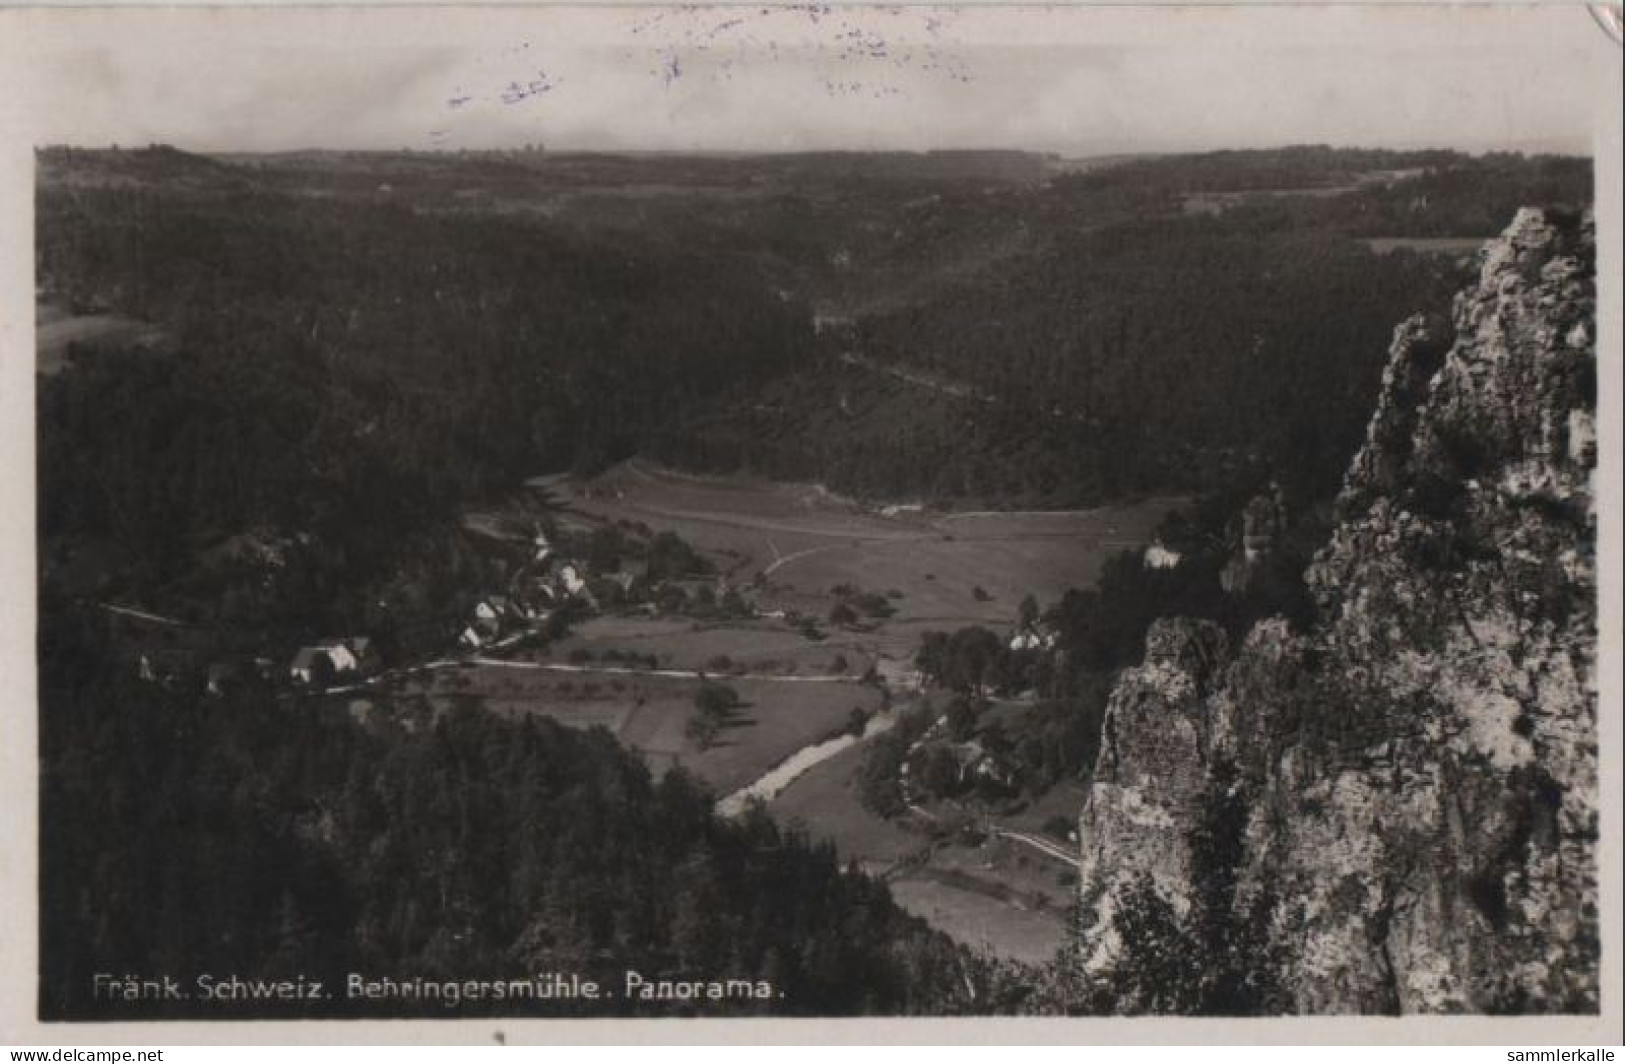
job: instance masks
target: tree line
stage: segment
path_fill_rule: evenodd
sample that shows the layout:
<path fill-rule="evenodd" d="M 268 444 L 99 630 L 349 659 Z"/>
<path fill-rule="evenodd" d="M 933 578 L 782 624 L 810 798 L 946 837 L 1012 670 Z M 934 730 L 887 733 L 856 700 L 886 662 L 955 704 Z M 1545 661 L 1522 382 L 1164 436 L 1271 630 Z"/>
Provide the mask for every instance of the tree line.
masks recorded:
<path fill-rule="evenodd" d="M 560 469 L 593 470 L 632 453 L 706 394 L 778 373 L 804 350 L 805 313 L 773 296 L 745 262 L 628 238 L 584 237 L 535 221 L 429 215 L 391 206 L 254 191 L 219 194 L 176 189 L 44 188 L 38 196 L 38 252 L 41 280 L 54 297 L 80 310 L 110 309 L 163 324 L 177 353 L 80 347 L 65 371 L 39 381 L 40 532 L 48 550 L 98 557 L 99 590 L 178 608 L 237 599 L 239 617 L 303 616 L 307 625 L 356 626 L 379 599 L 435 599 L 456 583 L 451 571 L 466 564 L 448 535 L 462 504 L 513 490 L 522 477 Z M 268 587 L 263 566 L 241 574 L 207 562 L 210 551 L 244 534 L 276 545 L 285 564 Z"/>
<path fill-rule="evenodd" d="M 537 972 L 573 972 L 617 988 L 627 968 L 651 978 L 768 980 L 783 998 L 656 1008 L 690 1012 L 810 1015 L 941 1013 L 969 1009 L 980 962 L 896 907 L 883 884 L 839 866 L 830 847 L 779 827 L 758 809 L 733 822 L 712 814 L 713 794 L 679 771 L 657 780 L 606 731 L 573 731 L 540 716 L 506 720 L 469 704 L 441 713 L 404 703 L 356 724 L 339 703 L 278 701 L 250 691 L 220 699 L 128 682 L 109 666 L 98 627 L 68 605 L 46 604 L 52 615 L 42 651 L 41 1015 L 51 1019 L 220 1017 L 220 1007 L 193 1001 L 117 1005 L 94 995 L 94 973 L 237 974 L 244 978 L 308 978 L 340 987 L 347 972 L 452 980 L 522 978 Z M 412 1004 L 339 999 L 241 1007 L 243 1016 L 417 1015 Z M 623 1001 L 554 1003 L 555 1015 L 636 1013 L 640 1004 Z"/>

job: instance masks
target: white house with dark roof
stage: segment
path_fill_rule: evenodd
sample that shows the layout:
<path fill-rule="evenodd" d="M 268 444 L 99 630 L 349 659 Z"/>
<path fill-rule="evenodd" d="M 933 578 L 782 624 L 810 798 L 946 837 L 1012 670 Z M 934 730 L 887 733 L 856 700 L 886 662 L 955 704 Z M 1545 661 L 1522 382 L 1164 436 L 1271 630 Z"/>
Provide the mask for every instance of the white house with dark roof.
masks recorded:
<path fill-rule="evenodd" d="M 1153 543 L 1146 548 L 1143 555 L 1143 564 L 1146 569 L 1171 569 L 1177 567 L 1183 558 L 1180 553 L 1169 548 L 1160 543 Z"/>
<path fill-rule="evenodd" d="M 358 641 L 362 643 L 363 654 L 370 652 L 370 641 L 364 637 L 360 640 L 330 640 L 317 644 L 300 648 L 289 665 L 290 676 L 295 682 L 308 685 L 325 678 L 335 678 L 358 673 L 361 668 L 361 660 L 352 645 Z"/>

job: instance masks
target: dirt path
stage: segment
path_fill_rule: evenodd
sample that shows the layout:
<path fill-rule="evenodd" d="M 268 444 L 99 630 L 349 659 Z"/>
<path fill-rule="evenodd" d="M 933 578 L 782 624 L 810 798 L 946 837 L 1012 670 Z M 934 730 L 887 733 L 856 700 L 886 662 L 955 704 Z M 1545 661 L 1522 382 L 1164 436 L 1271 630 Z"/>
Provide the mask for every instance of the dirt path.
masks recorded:
<path fill-rule="evenodd" d="M 994 402 L 993 396 L 978 392 L 970 387 L 896 365 L 882 363 L 854 352 L 845 352 L 839 356 L 840 361 L 844 364 L 887 376 L 907 384 L 953 398 L 989 404 Z"/>
<path fill-rule="evenodd" d="M 847 674 L 801 675 L 766 673 L 744 673 L 623 666 L 517 661 L 476 655 L 466 659 L 440 659 L 388 671 L 350 683 L 300 692 L 312 696 L 356 693 L 368 690 L 397 679 L 471 665 L 481 667 L 576 674 L 708 680 L 720 682 L 751 681 L 798 684 L 837 684 L 856 685 L 862 682 L 861 677 Z"/>
<path fill-rule="evenodd" d="M 1057 845 L 1036 837 L 1022 833 L 1009 831 L 994 826 L 990 832 L 993 836 L 1017 841 L 1075 869 L 1081 868 L 1080 860 Z"/>
<path fill-rule="evenodd" d="M 813 522 L 802 523 L 719 512 L 686 510 L 620 499 L 614 501 L 617 508 L 657 517 L 757 531 L 783 533 L 845 540 L 849 542 L 881 541 L 898 542 L 931 538 L 930 533 L 897 531 L 880 528 L 863 528 L 851 529 L 833 528 Z"/>
<path fill-rule="evenodd" d="M 650 669 L 637 667 L 516 661 L 475 656 L 469 662 L 483 667 L 506 668 L 555 672 L 656 677 L 726 681 L 755 681 L 793 683 L 820 683 L 857 684 L 861 678 L 842 674 L 820 675 L 800 675 L 726 672 L 661 668 Z"/>
<path fill-rule="evenodd" d="M 120 606 L 108 603 L 100 603 L 100 608 L 110 613 L 129 617 L 148 622 L 178 628 L 193 628 L 197 626 L 187 622 L 159 615 L 132 607 Z"/>

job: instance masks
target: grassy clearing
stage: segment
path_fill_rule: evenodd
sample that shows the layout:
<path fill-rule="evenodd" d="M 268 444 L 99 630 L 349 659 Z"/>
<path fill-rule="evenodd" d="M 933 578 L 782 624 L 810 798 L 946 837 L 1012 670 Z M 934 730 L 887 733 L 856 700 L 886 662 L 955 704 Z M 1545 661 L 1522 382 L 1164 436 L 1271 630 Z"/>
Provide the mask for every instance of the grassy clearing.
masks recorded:
<path fill-rule="evenodd" d="M 798 824 L 814 835 L 832 841 L 843 861 L 854 860 L 872 871 L 881 872 L 925 846 L 925 839 L 865 810 L 858 800 L 852 779 L 863 757 L 861 745 L 844 751 L 808 771 L 782 792 L 768 807 L 775 817 L 786 824 Z"/>
<path fill-rule="evenodd" d="M 1418 238 L 1392 237 L 1367 239 L 1362 242 L 1375 253 L 1383 254 L 1402 249 L 1421 253 L 1463 255 L 1476 253 L 1487 241 L 1488 237 L 1440 237 Z"/>
<path fill-rule="evenodd" d="M 1006 891 L 1001 900 L 1017 908 L 1044 911 L 1063 919 L 1073 899 L 1076 873 L 1065 865 L 1017 841 L 1000 838 L 989 838 L 977 845 L 951 844 L 938 849 L 922 873 L 935 875 L 947 882 L 961 881 L 962 889 L 993 894 Z"/>
<path fill-rule="evenodd" d="M 36 310 L 36 371 L 47 375 L 59 372 L 68 365 L 68 349 L 71 344 L 101 342 L 156 349 L 168 342 L 168 336 L 162 329 L 150 323 L 108 313 L 77 315 L 51 304 L 40 304 Z"/>
<path fill-rule="evenodd" d="M 991 512 L 942 514 L 908 512 L 889 518 L 813 487 L 774 484 L 742 478 L 688 476 L 631 461 L 586 484 L 565 484 L 561 492 L 576 510 L 602 520 L 630 520 L 677 532 L 713 561 L 735 583 L 763 580 L 760 604 L 822 617 L 833 604 L 832 589 L 842 584 L 888 595 L 896 615 L 877 629 L 878 643 L 895 644 L 885 629 L 899 625 L 1009 624 L 1021 599 L 1029 593 L 1048 603 L 1070 588 L 1092 585 L 1103 561 L 1118 551 L 1143 546 L 1160 518 L 1181 501 L 1167 498 L 1087 511 L 1022 513 Z"/>
<path fill-rule="evenodd" d="M 958 941 L 992 954 L 1034 964 L 1046 963 L 1065 943 L 1066 922 L 1063 914 L 1045 910 L 1019 908 L 928 875 L 917 875 L 892 881 L 889 889 L 899 904 Z"/>
<path fill-rule="evenodd" d="M 701 751 L 683 734 L 692 706 L 685 704 L 681 713 L 643 713 L 627 728 L 625 742 L 643 751 L 655 770 L 677 761 L 725 795 L 747 785 L 798 750 L 831 736 L 846 724 L 854 707 L 871 714 L 880 707 L 880 695 L 875 689 L 855 684 L 796 684 L 745 680 L 728 682 L 745 701 L 734 719 L 724 726 L 720 738 L 709 748 Z"/>
<path fill-rule="evenodd" d="M 511 716 L 532 713 L 548 716 L 563 724 L 582 728 L 602 726 L 621 736 L 633 712 L 651 700 L 683 701 L 687 699 L 677 687 L 638 678 L 564 674 L 477 666 L 437 672 L 429 689 L 431 700 L 443 708 L 459 698 L 474 698 L 494 712 Z"/>
<path fill-rule="evenodd" d="M 794 782 L 768 806 L 775 818 L 833 842 L 842 861 L 853 861 L 874 874 L 888 874 L 894 897 L 906 908 L 962 942 L 1001 956 L 1033 963 L 1047 961 L 1064 942 L 1074 887 L 1066 867 L 1019 843 L 995 839 L 969 846 L 953 842 L 934 845 L 928 835 L 875 816 L 859 804 L 853 780 L 863 757 L 861 746 L 837 754 Z M 1063 786 L 1007 826 L 1041 835 L 1036 825 L 1063 806 L 1081 807 L 1081 791 Z M 909 861 L 928 849 L 931 857 L 917 866 Z"/>
<path fill-rule="evenodd" d="M 907 542 L 865 542 L 814 553 L 778 569 L 772 582 L 817 593 L 843 583 L 881 592 L 899 591 L 894 622 L 929 621 L 947 624 L 1008 624 L 1015 618 L 1020 600 L 1030 593 L 1048 602 L 1069 588 L 1091 586 L 1103 562 L 1115 552 L 1144 544 L 1167 507 L 1147 504 L 1135 508 L 1065 519 L 1034 519 L 1037 529 L 1026 528 L 1018 521 L 944 520 L 930 538 Z"/>
<path fill-rule="evenodd" d="M 822 639 L 809 639 L 778 619 L 709 625 L 678 618 L 600 617 L 585 622 L 547 655 L 550 662 L 587 664 L 653 655 L 660 668 L 727 673 L 721 663 L 755 672 L 798 676 L 827 675 L 838 656 L 846 660 L 848 675 L 860 674 L 874 660 L 912 661 L 924 632 L 980 624 L 1001 632 L 1013 625 L 1023 596 L 1052 604 L 1070 587 L 1088 587 L 1113 553 L 1144 546 L 1159 520 L 1181 500 L 1163 499 L 1088 511 L 1033 513 L 878 513 L 811 488 L 732 478 L 690 477 L 631 461 L 586 484 L 562 479 L 547 486 L 579 516 L 598 521 L 628 520 L 681 535 L 735 585 L 749 585 L 758 609 L 792 611 L 818 619 Z M 769 803 L 774 816 L 833 843 L 841 858 L 888 877 L 901 904 L 967 944 L 1026 961 L 1047 961 L 1064 940 L 1076 871 L 1024 842 L 996 837 L 974 842 L 933 840 L 927 833 L 879 818 L 860 806 L 854 781 L 865 749 L 861 743 L 810 769 Z M 710 782 L 720 797 L 743 787 L 797 750 L 828 737 L 845 724 L 854 705 L 873 712 L 880 693 L 858 685 L 727 678 L 746 703 L 715 744 L 703 751 L 686 734 L 695 680 L 638 676 L 618 698 L 587 700 L 577 674 L 569 692 L 546 686 L 534 691 L 492 694 L 493 704 L 544 712 L 572 722 L 604 723 L 659 771 L 676 763 Z M 1047 821 L 1075 818 L 1083 795 L 1064 785 L 1000 826 L 1045 838 Z M 828 620 L 840 586 L 883 596 L 893 614 L 842 627 Z"/>
<path fill-rule="evenodd" d="M 860 678 L 873 660 L 860 639 L 837 634 L 821 642 L 811 642 L 779 622 L 770 620 L 719 624 L 700 623 L 685 619 L 630 616 L 597 617 L 577 625 L 569 637 L 552 647 L 551 660 L 578 660 L 584 653 L 596 661 L 613 660 L 614 655 L 654 655 L 661 668 L 703 670 L 721 675 L 742 670 L 753 674 L 826 675 L 840 673 Z"/>
<path fill-rule="evenodd" d="M 881 694 L 874 688 L 854 683 L 796 683 L 766 680 L 729 679 L 726 683 L 740 694 L 742 702 L 710 747 L 703 749 L 685 734 L 700 682 L 688 678 L 571 673 L 482 665 L 438 673 L 429 693 L 437 704 L 448 707 L 457 697 L 475 698 L 494 711 L 509 715 L 528 713 L 545 715 L 571 727 L 607 727 L 626 745 L 640 752 L 657 774 L 679 764 L 724 795 L 750 783 L 801 748 L 829 737 L 846 724 L 854 707 L 873 714 L 880 706 Z"/>

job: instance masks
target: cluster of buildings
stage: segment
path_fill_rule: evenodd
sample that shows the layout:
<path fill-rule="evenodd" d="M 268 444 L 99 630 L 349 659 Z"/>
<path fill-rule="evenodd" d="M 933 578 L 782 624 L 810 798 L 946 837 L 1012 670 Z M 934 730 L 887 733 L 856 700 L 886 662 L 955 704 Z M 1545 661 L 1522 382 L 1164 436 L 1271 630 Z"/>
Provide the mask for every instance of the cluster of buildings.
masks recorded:
<path fill-rule="evenodd" d="M 557 609 L 571 603 L 581 603 L 594 608 L 598 605 L 584 566 L 561 557 L 553 550 L 544 533 L 539 530 L 534 534 L 534 555 L 511 582 L 509 593 L 484 595 L 476 604 L 458 636 L 458 645 L 467 649 L 479 649 L 495 644 L 547 621 Z"/>
<path fill-rule="evenodd" d="M 373 670 L 376 656 L 372 642 L 369 637 L 360 636 L 343 639 L 330 639 L 300 648 L 289 665 L 289 678 L 297 684 L 309 686 L 337 682 L 347 678 L 359 678 Z"/>
<path fill-rule="evenodd" d="M 479 649 L 499 641 L 521 624 L 526 625 L 547 615 L 521 605 L 505 595 L 490 595 L 481 599 L 475 606 L 470 620 L 459 633 L 458 644 L 469 649 Z"/>
<path fill-rule="evenodd" d="M 1014 651 L 1054 649 L 1058 634 L 1050 624 L 1041 619 L 1030 623 L 1017 627 L 1008 640 L 1008 648 Z"/>
<path fill-rule="evenodd" d="M 208 694 L 222 696 L 246 685 L 290 684 L 298 688 L 319 689 L 353 684 L 377 673 L 380 664 L 378 648 L 371 637 L 360 635 L 330 637 L 299 647 L 284 667 L 269 658 L 233 658 L 204 665 L 219 649 L 206 628 L 127 607 L 105 606 L 106 615 L 141 679 L 168 686 L 202 682 Z M 458 630 L 457 646 L 469 652 L 510 643 L 546 624 L 559 609 L 575 603 L 597 609 L 601 595 L 613 602 L 629 600 L 646 577 L 647 565 L 641 560 L 622 560 L 614 571 L 590 579 L 585 565 L 560 555 L 540 528 L 519 538 L 520 556 L 511 558 L 512 576 L 502 575 L 508 591 L 486 595 L 477 600 Z"/>

